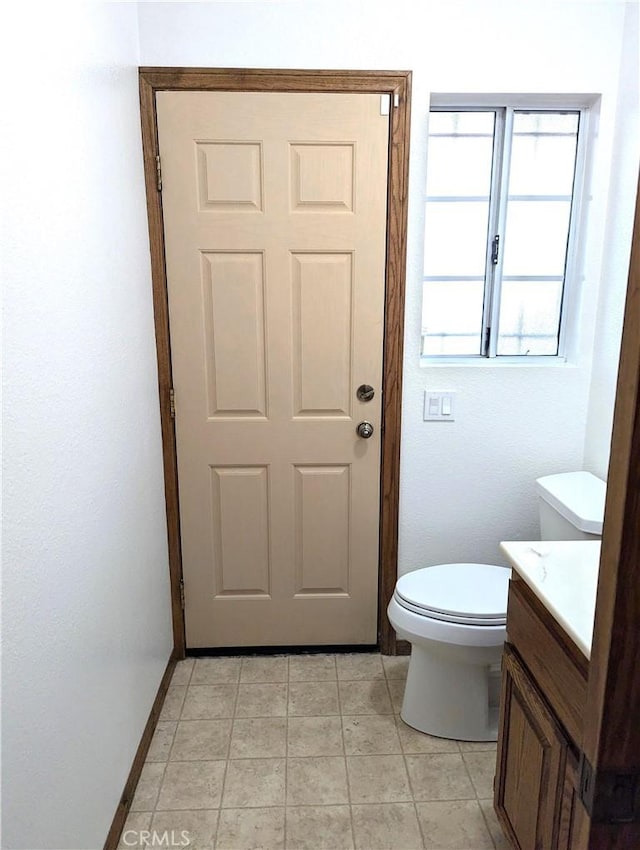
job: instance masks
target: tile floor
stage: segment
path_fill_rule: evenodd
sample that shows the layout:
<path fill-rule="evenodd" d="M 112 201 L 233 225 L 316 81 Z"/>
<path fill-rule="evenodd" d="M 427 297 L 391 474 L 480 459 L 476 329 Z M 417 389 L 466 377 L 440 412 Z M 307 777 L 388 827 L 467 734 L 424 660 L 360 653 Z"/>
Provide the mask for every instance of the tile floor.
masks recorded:
<path fill-rule="evenodd" d="M 398 718 L 409 659 L 369 654 L 186 659 L 177 666 L 121 839 L 121 847 L 149 846 L 137 831 L 166 832 L 177 847 L 188 832 L 190 850 L 411 850 L 491 850 L 508 848 L 493 813 L 491 798 L 496 746 L 437 739 L 414 731 Z"/>

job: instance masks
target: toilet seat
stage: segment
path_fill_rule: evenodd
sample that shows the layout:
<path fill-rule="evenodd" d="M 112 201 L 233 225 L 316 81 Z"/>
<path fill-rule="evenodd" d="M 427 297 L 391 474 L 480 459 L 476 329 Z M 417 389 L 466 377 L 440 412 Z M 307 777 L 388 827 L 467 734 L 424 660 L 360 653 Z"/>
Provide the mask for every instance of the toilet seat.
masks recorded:
<path fill-rule="evenodd" d="M 505 626 L 508 586 L 511 570 L 496 565 L 457 563 L 423 568 L 406 574 L 398 580 L 394 593 L 395 600 L 403 608 L 423 617 L 448 623 L 480 627 Z"/>

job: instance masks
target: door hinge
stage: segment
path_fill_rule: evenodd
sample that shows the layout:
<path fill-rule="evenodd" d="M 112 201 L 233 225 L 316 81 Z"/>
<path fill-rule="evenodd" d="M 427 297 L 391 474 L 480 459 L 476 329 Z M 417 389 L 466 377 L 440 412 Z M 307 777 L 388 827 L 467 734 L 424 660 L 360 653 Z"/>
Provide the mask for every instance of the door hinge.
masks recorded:
<path fill-rule="evenodd" d="M 184 578 L 181 577 L 179 585 L 180 595 L 180 602 L 182 610 L 186 609 L 185 608 L 185 597 L 184 582 Z"/>
<path fill-rule="evenodd" d="M 173 388 L 170 388 L 169 393 L 169 397 L 170 415 L 172 419 L 175 419 L 176 408 L 175 405 L 175 392 Z"/>
<path fill-rule="evenodd" d="M 156 155 L 155 160 L 156 158 L 156 169 L 157 187 L 157 191 L 160 192 L 162 191 L 162 181 L 161 160 L 160 155 Z"/>
<path fill-rule="evenodd" d="M 579 791 L 580 799 L 592 822 L 607 824 L 640 823 L 640 772 L 626 773 L 614 771 L 595 771 L 585 755 L 581 753 L 579 769 Z"/>

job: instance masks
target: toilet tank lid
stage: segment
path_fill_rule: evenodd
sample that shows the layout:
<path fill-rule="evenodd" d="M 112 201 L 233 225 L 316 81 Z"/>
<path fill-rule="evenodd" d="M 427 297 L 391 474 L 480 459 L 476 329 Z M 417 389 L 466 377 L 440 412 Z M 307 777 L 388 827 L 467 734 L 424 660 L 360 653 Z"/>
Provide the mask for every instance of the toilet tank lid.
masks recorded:
<path fill-rule="evenodd" d="M 577 471 L 546 476 L 536 480 L 537 494 L 580 531 L 598 535 L 602 535 L 606 489 L 606 483 L 591 473 L 584 471 Z"/>

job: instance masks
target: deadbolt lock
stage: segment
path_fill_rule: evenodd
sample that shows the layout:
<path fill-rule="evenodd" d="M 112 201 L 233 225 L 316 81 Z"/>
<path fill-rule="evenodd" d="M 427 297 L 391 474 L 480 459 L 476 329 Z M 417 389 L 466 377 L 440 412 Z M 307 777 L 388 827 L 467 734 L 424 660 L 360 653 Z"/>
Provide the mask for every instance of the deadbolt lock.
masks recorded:
<path fill-rule="evenodd" d="M 375 392 L 373 387 L 367 384 L 363 384 L 358 387 L 356 394 L 359 401 L 365 402 L 369 402 L 374 398 Z"/>

